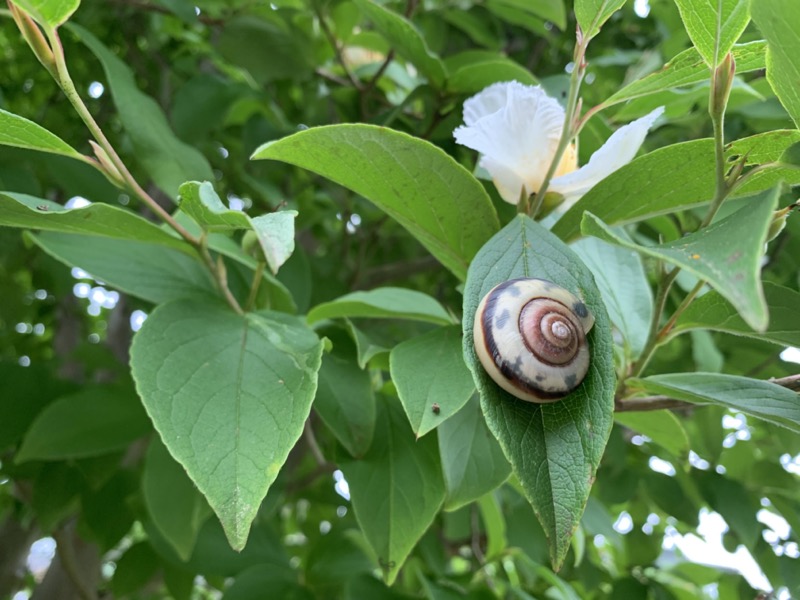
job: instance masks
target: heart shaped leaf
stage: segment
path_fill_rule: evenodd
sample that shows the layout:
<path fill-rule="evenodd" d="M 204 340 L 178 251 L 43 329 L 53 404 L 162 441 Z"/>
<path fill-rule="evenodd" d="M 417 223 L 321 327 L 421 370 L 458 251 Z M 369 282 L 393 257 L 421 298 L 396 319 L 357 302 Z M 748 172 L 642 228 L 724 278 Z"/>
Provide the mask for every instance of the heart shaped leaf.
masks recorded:
<path fill-rule="evenodd" d="M 187 299 L 168 303 L 155 309 L 135 337 L 131 350 L 132 373 L 146 409 L 171 454 L 181 463 L 220 519 L 231 546 L 238 551 L 245 546 L 251 524 L 266 493 L 302 432 L 317 386 L 317 374 L 321 362 L 322 342 L 298 319 L 281 313 L 265 312 L 238 315 L 213 300 Z"/>

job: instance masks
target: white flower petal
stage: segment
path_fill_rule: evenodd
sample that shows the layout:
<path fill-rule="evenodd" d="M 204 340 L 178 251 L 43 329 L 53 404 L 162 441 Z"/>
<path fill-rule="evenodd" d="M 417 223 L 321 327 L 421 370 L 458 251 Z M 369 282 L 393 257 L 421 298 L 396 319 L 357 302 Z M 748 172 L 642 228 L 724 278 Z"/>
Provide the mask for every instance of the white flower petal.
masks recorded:
<path fill-rule="evenodd" d="M 464 103 L 464 118 L 466 125 L 455 129 L 454 135 L 457 142 L 481 153 L 481 164 L 492 176 L 504 200 L 514 204 L 518 202 L 522 185 L 529 194 L 538 190 L 554 154 L 559 140 L 564 119 L 564 111 L 557 101 L 551 98 L 539 87 L 528 86 L 515 82 L 505 82 L 490 86 Z"/>
<path fill-rule="evenodd" d="M 643 142 L 650 128 L 658 117 L 664 112 L 664 107 L 659 107 L 647 115 L 622 127 L 612 134 L 603 146 L 594 153 L 587 164 L 576 171 L 553 179 L 549 189 L 564 195 L 566 199 L 559 207 L 559 212 L 563 212 L 572 206 L 583 195 L 600 181 L 632 160 L 635 156 Z"/>

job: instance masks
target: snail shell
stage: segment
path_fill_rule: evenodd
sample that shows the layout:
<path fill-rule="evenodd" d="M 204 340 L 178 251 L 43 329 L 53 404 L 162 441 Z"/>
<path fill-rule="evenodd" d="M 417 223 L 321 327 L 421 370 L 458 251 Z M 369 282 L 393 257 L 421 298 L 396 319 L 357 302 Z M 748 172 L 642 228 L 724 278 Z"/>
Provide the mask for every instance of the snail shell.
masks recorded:
<path fill-rule="evenodd" d="M 487 373 L 497 384 L 517 398 L 536 403 L 554 402 L 566 396 L 580 384 L 588 371 L 590 356 L 585 336 L 594 324 L 594 319 L 584 303 L 567 290 L 549 281 L 541 279 L 520 278 L 504 282 L 493 288 L 479 303 L 474 322 L 474 342 L 477 355 Z"/>

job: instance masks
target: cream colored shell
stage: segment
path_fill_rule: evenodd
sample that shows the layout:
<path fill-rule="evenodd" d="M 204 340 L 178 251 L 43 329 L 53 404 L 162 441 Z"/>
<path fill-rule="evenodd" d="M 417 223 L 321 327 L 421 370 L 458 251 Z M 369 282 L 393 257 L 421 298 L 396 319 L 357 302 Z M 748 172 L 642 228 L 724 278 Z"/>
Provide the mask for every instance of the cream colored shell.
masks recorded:
<path fill-rule="evenodd" d="M 476 353 L 489 376 L 506 391 L 523 400 L 539 403 L 554 402 L 564 397 L 579 385 L 589 370 L 589 351 L 585 336 L 594 324 L 594 318 L 582 301 L 565 289 L 547 280 L 522 278 L 506 281 L 493 288 L 479 303 L 474 322 L 474 340 Z M 520 330 L 521 318 L 531 314 L 525 307 L 529 306 L 541 306 L 540 313 L 556 319 L 559 323 L 550 325 L 556 335 L 568 337 L 575 342 L 575 353 L 558 359 L 561 364 L 541 360 L 528 346 Z"/>

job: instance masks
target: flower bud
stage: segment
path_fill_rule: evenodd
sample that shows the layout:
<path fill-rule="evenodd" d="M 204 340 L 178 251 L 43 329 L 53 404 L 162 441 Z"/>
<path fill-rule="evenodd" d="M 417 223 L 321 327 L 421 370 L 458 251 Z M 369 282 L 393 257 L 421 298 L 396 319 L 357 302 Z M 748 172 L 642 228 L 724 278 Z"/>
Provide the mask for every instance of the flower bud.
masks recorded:
<path fill-rule="evenodd" d="M 717 68 L 712 79 L 712 84 L 713 88 L 711 96 L 711 105 L 709 109 L 712 115 L 720 115 L 724 113 L 728 100 L 735 75 L 736 68 L 734 56 L 729 52 Z"/>
<path fill-rule="evenodd" d="M 106 152 L 102 147 L 93 141 L 90 140 L 89 142 L 105 175 L 110 182 L 117 187 L 121 188 L 125 188 L 125 183 L 123 178 L 116 166 L 115 166 Z"/>
<path fill-rule="evenodd" d="M 775 239 L 781 232 L 784 228 L 789 215 L 800 206 L 800 201 L 795 202 L 795 203 L 774 212 L 767 234 L 766 242 L 769 242 Z"/>
<path fill-rule="evenodd" d="M 54 54 L 52 50 L 38 26 L 29 15 L 20 9 L 9 0 L 8 2 L 9 10 L 23 37 L 42 65 L 55 77 L 56 67 Z"/>

